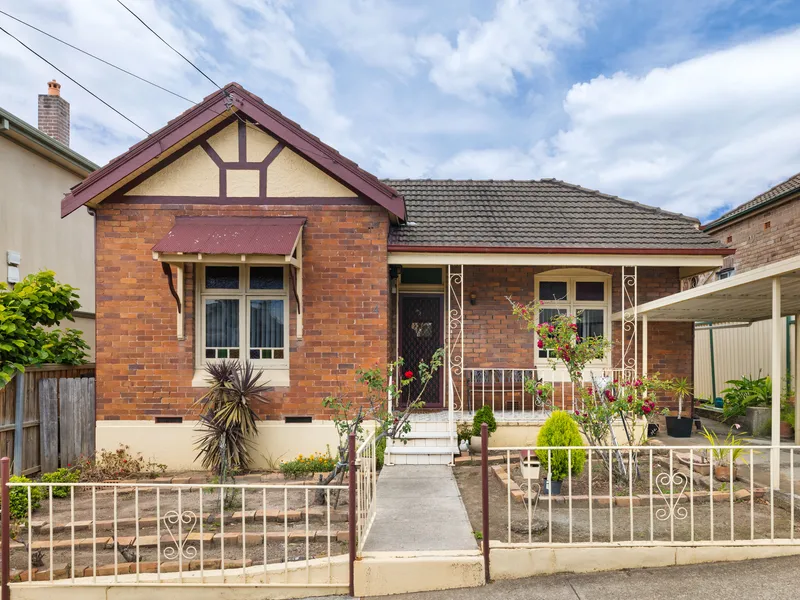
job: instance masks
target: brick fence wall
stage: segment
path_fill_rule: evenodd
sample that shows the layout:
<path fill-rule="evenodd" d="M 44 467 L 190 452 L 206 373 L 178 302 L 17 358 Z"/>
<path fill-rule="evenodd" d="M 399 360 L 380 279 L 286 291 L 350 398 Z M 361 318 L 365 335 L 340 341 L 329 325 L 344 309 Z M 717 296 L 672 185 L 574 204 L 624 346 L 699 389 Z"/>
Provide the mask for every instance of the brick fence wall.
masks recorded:
<path fill-rule="evenodd" d="M 291 415 L 324 416 L 321 399 L 340 390 L 352 392 L 356 369 L 388 360 L 388 291 L 387 250 L 388 220 L 384 210 L 376 206 L 340 206 L 268 207 L 181 205 L 134 205 L 106 202 L 97 209 L 97 419 L 150 419 L 159 415 L 197 418 L 197 411 L 191 404 L 205 390 L 191 387 L 194 370 L 194 268 L 186 266 L 185 341 L 176 338 L 176 307 L 160 264 L 152 259 L 151 247 L 169 231 L 176 216 L 192 215 L 215 216 L 305 215 L 308 220 L 303 234 L 304 300 L 304 340 L 298 341 L 295 335 L 296 302 L 290 293 L 290 387 L 270 391 L 267 404 L 258 408 L 260 415 L 273 419 Z"/>

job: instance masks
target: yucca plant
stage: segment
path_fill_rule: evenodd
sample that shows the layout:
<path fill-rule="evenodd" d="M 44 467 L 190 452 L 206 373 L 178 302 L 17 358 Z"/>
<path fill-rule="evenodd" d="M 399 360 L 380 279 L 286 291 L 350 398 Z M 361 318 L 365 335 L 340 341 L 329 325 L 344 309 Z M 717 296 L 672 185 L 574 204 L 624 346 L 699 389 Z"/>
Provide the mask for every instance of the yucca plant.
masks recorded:
<path fill-rule="evenodd" d="M 223 361 L 210 363 L 205 367 L 212 385 L 210 389 L 195 402 L 203 409 L 200 418 L 201 435 L 195 444 L 203 466 L 216 474 L 220 483 L 225 482 L 230 472 L 248 469 L 250 462 L 250 450 L 256 431 L 256 422 L 259 418 L 253 407 L 258 402 L 266 402 L 264 395 L 268 387 L 260 382 L 261 373 L 256 372 L 251 362 Z"/>

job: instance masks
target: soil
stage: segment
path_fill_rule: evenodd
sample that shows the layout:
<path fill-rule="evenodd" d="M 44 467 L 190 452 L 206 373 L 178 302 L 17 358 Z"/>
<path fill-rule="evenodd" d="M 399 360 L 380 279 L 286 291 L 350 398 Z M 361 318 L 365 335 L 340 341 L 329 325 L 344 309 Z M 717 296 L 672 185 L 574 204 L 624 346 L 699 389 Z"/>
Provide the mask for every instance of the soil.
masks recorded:
<path fill-rule="evenodd" d="M 43 569 L 50 569 L 50 527 L 42 523 L 55 523 L 53 542 L 71 540 L 71 522 L 77 523 L 73 539 L 99 538 L 114 539 L 115 533 L 112 523 L 116 511 L 117 523 L 116 536 L 124 546 L 137 536 L 135 516 L 139 517 L 138 539 L 148 538 L 153 542 L 161 535 L 161 562 L 178 559 L 164 550 L 176 547 L 174 539 L 178 538 L 177 523 L 168 526 L 164 518 L 172 511 L 194 513 L 181 526 L 181 534 L 200 534 L 201 520 L 196 517 L 203 513 L 202 530 L 204 534 L 225 533 L 225 560 L 251 560 L 253 564 L 264 564 L 264 545 L 260 535 L 247 537 L 243 548 L 241 533 L 261 534 L 265 531 L 262 517 L 255 518 L 252 511 L 263 510 L 268 516 L 267 563 L 299 561 L 328 556 L 327 510 L 325 506 L 315 505 L 315 489 L 260 489 L 244 490 L 244 502 L 238 493 L 227 499 L 223 512 L 218 489 L 202 488 L 202 510 L 200 505 L 201 488 L 183 489 L 153 485 L 140 489 L 138 495 L 130 488 L 119 488 L 116 498 L 112 488 L 97 487 L 94 499 L 90 488 L 75 488 L 74 498 L 54 498 L 51 506 L 47 496 L 42 500 L 40 508 L 33 512 L 31 544 L 45 546 L 42 551 Z M 110 544 L 96 544 L 96 563 L 94 563 L 91 543 L 74 549 L 76 577 L 91 565 L 114 565 L 115 556 L 120 565 L 126 565 L 126 558 Z M 346 492 L 339 499 L 338 506 L 331 509 L 330 556 L 347 553 L 347 543 L 336 538 L 348 530 Z M 73 563 L 73 550 L 55 547 L 52 553 L 53 568 L 58 569 Z M 221 559 L 222 545 L 219 540 L 209 541 L 203 541 L 203 560 Z M 28 552 L 21 546 L 11 552 L 11 569 L 25 570 L 28 566 Z M 184 569 L 188 569 L 188 563 L 199 559 L 199 540 L 192 540 L 184 546 Z M 154 546 L 139 547 L 139 561 L 158 561 L 158 547 Z M 16 537 L 17 541 L 28 542 L 28 526 L 21 526 Z M 283 512 L 287 513 L 288 534 L 293 537 L 285 545 Z M 93 535 L 91 523 L 94 519 L 96 530 Z M 331 504 L 335 499 L 335 491 L 331 491 Z M 245 518 L 240 514 L 244 503 Z M 307 525 L 305 510 L 309 508 Z"/>
<path fill-rule="evenodd" d="M 514 543 L 563 543 L 572 542 L 647 541 L 651 539 L 659 541 L 691 541 L 702 541 L 711 539 L 712 509 L 714 540 L 731 540 L 731 506 L 733 510 L 733 540 L 751 539 L 751 499 L 739 501 L 715 500 L 713 504 L 698 501 L 694 503 L 693 520 L 689 510 L 691 504 L 685 496 L 675 503 L 671 518 L 667 501 L 654 489 L 652 512 L 649 500 L 642 499 L 640 506 L 588 506 L 588 502 L 574 502 L 571 510 L 567 502 L 567 481 L 563 485 L 561 498 L 542 496 L 535 508 L 508 498 L 508 488 L 489 472 L 490 539 Z M 753 535 L 754 539 L 770 539 L 770 515 L 774 511 L 774 538 L 790 538 L 792 524 L 789 511 L 768 504 L 768 496 L 752 500 Z M 462 466 L 453 470 L 473 529 L 478 533 L 482 526 L 481 470 L 479 466 Z M 592 488 L 593 495 L 608 498 L 608 476 L 599 476 Z M 573 496 L 588 494 L 588 475 L 584 475 L 573 482 Z M 615 487 L 615 501 L 627 501 L 628 487 L 626 483 Z M 649 494 L 649 483 L 634 484 L 634 494 Z M 800 536 L 800 519 L 795 519 L 795 536 Z M 649 481 L 645 469 L 643 481 Z M 686 516 L 682 518 L 682 508 L 686 508 Z M 532 526 L 528 532 L 529 517 Z"/>

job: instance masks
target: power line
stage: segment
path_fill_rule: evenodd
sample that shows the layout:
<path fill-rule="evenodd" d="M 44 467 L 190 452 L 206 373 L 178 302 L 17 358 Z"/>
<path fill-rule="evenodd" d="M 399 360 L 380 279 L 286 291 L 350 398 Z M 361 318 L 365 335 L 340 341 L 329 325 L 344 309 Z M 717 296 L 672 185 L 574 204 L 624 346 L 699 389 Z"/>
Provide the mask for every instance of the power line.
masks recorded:
<path fill-rule="evenodd" d="M 160 40 L 193 67 L 217 88 L 223 89 L 207 75 L 195 64 L 170 44 L 163 38 L 120 0 L 116 1 L 139 21 L 143 25 Z"/>
<path fill-rule="evenodd" d="M 67 46 L 111 67 L 120 71 L 141 81 L 157 88 L 192 104 L 196 104 L 196 102 L 164 87 L 127 70 L 97 56 L 51 34 L 12 15 L 4 11 L 0 10 L 0 14 L 4 15 L 44 35 Z"/>
<path fill-rule="evenodd" d="M 105 101 L 51 62 L 40 54 L 27 45 L 22 41 L 2 27 L 0 27 L 0 31 L 6 34 L 28 50 L 82 89 L 123 118 L 149 136 L 150 133 L 131 119 Z"/>

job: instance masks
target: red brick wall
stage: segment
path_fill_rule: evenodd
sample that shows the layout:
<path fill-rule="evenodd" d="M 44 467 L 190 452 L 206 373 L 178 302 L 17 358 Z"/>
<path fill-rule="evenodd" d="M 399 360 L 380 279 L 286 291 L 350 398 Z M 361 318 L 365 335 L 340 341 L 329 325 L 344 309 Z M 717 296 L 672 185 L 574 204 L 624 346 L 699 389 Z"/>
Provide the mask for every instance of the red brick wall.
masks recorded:
<path fill-rule="evenodd" d="M 534 300 L 534 276 L 546 271 L 564 267 L 467 266 L 465 270 L 464 289 L 464 363 L 466 367 L 505 368 L 531 368 L 535 357 L 534 335 L 526 331 L 521 321 L 511 315 L 511 309 L 507 297 L 526 303 Z M 691 323 L 650 322 L 648 329 L 648 369 L 650 374 L 657 372 L 664 378 L 681 377 L 693 378 L 693 328 Z M 639 267 L 638 272 L 638 303 L 642 304 L 680 291 L 680 281 L 678 268 L 651 268 Z M 594 270 L 612 274 L 612 312 L 620 311 L 621 306 L 621 268 L 599 267 Z M 618 368 L 621 358 L 621 332 L 620 323 L 612 325 L 612 365 Z M 639 330 L 639 363 L 641 371 L 642 334 Z M 476 296 L 476 305 L 470 305 L 469 298 L 473 292 Z"/>
<path fill-rule="evenodd" d="M 290 353 L 290 388 L 277 388 L 268 394 L 269 403 L 257 410 L 266 418 L 280 418 L 286 415 L 323 416 L 322 398 L 339 390 L 352 391 L 355 369 L 388 360 L 389 344 L 387 250 L 388 220 L 385 210 L 376 206 L 341 206 L 265 207 L 181 205 L 139 205 L 105 202 L 97 209 L 97 419 L 151 419 L 158 414 L 196 418 L 198 412 L 191 405 L 204 390 L 190 387 L 194 371 L 194 270 L 190 264 L 186 271 L 185 341 L 176 339 L 176 307 L 160 264 L 152 259 L 151 247 L 171 229 L 175 216 L 194 215 L 212 216 L 303 215 L 308 219 L 303 235 L 304 339 L 298 342 L 295 336 L 295 301 L 291 298 Z"/>
<path fill-rule="evenodd" d="M 725 258 L 725 267 L 735 267 L 736 272 L 743 272 L 800 254 L 800 195 L 789 201 L 759 213 L 755 213 L 729 225 L 711 231 L 710 235 L 727 246 L 737 249 L 735 254 Z"/>

